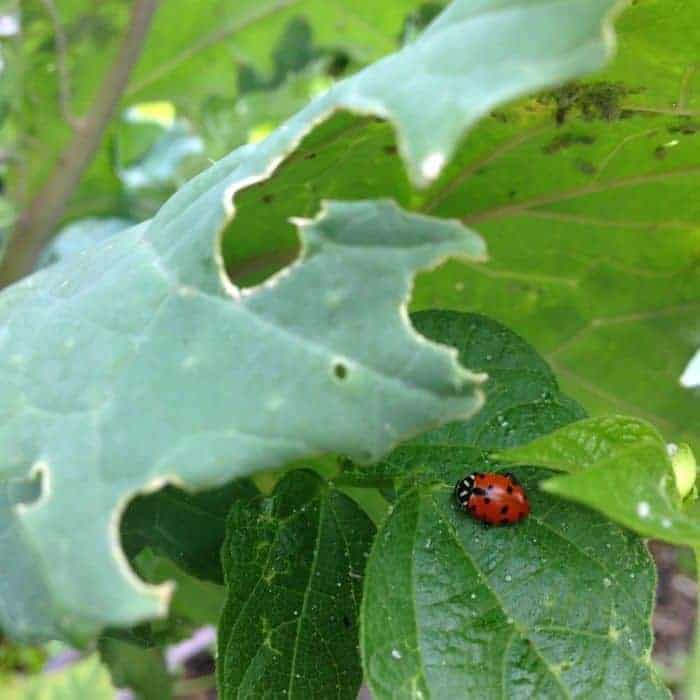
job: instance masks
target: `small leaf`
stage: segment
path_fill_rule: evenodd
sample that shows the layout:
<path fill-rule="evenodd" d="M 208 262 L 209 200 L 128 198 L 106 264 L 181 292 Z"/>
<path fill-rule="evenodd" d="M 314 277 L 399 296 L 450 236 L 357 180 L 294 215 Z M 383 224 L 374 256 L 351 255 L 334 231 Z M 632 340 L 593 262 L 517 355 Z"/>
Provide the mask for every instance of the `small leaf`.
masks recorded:
<path fill-rule="evenodd" d="M 244 697 L 281 697 L 303 700 L 335 698 L 355 700 L 362 677 L 357 647 L 358 635 L 356 620 L 359 610 L 365 561 L 374 532 L 373 524 L 352 500 L 326 486 L 319 477 L 309 471 L 293 471 L 280 481 L 271 497 L 237 502 L 231 511 L 223 555 L 228 597 L 219 628 L 219 651 L 217 672 L 222 700 Z"/>
<path fill-rule="evenodd" d="M 700 520 L 683 508 L 665 442 L 654 426 L 634 418 L 615 416 L 586 419 L 565 427 L 525 446 L 502 452 L 499 457 L 513 462 L 544 466 L 569 473 L 549 479 L 542 486 L 546 491 L 587 505 L 643 535 L 695 547 L 700 546 Z"/>

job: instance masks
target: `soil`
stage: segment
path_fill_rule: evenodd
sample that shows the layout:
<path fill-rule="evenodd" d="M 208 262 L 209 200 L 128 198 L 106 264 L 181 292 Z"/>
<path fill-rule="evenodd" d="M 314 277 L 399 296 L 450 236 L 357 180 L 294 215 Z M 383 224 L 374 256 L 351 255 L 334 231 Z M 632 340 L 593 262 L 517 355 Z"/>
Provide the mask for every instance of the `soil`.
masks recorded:
<path fill-rule="evenodd" d="M 675 698 L 683 698 L 681 687 L 685 671 L 685 663 L 691 647 L 694 629 L 697 603 L 697 586 L 692 573 L 693 558 L 689 550 L 675 547 L 659 542 L 653 541 L 648 545 L 657 564 L 659 580 L 657 588 L 656 607 L 653 619 L 653 626 L 655 637 L 653 656 L 665 681 L 672 688 Z"/>

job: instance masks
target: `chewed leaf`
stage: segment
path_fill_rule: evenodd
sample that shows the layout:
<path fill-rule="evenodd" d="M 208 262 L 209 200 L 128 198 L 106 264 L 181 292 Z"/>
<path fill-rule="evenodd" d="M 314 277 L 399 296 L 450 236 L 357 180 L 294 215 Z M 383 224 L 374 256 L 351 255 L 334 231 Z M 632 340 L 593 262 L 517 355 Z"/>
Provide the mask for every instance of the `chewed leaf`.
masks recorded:
<path fill-rule="evenodd" d="M 641 420 L 619 416 L 586 419 L 566 426 L 527 445 L 502 452 L 499 456 L 512 462 L 544 466 L 569 473 L 546 480 L 541 486 L 548 492 L 588 505 L 643 535 L 695 547 L 700 546 L 700 520 L 682 504 L 667 446 L 655 427 Z"/>
<path fill-rule="evenodd" d="M 262 287 L 243 293 L 227 280 L 217 238 L 234 214 L 234 197 L 242 190 L 270 177 L 318 124 L 342 109 L 387 118 L 395 128 L 414 183 L 424 185 L 436 178 L 467 128 L 497 103 L 600 67 L 612 46 L 608 22 L 615 0 L 559 0 L 553 3 L 516 0 L 456 1 L 412 44 L 329 90 L 259 144 L 239 148 L 179 190 L 153 218 L 86 253 L 56 264 L 0 294 L 0 478 L 5 480 L 0 505 L 0 560 L 16 563 L 0 580 L 0 626 L 18 637 L 89 639 L 104 625 L 124 625 L 165 613 L 170 589 L 143 586 L 130 571 L 119 545 L 119 518 L 131 496 L 174 482 L 202 488 L 323 451 L 340 451 L 362 462 L 378 458 L 400 440 L 445 421 L 470 416 L 481 404 L 480 377 L 461 368 L 454 353 L 413 333 L 405 312 L 414 274 L 455 254 L 483 260 L 483 242 L 462 225 L 404 213 L 385 201 L 327 204 L 318 219 L 302 224 L 303 258 Z M 39 496 L 19 502 L 5 490 L 30 478 L 41 482 Z M 354 195 L 354 189 L 339 176 L 336 198 Z"/>
<path fill-rule="evenodd" d="M 323 451 L 341 451 L 361 461 L 378 458 L 402 438 L 438 422 L 472 414 L 480 406 L 479 377 L 460 367 L 453 351 L 418 337 L 408 323 L 405 308 L 415 270 L 433 266 L 450 254 L 483 257 L 483 242 L 459 224 L 403 213 L 393 204 L 381 201 L 351 204 L 329 203 L 315 221 L 303 223 L 304 255 L 295 265 L 263 286 L 233 298 L 201 288 L 175 263 L 190 230 L 166 207 L 150 226 L 141 226 L 95 251 L 89 265 L 55 266 L 9 290 L 0 299 L 4 328 L 0 371 L 6 379 L 0 409 L 3 450 L 0 470 L 7 478 L 22 477 L 29 471 L 42 479 L 38 500 L 6 506 L 2 559 L 22 564 L 3 576 L 2 626 L 20 636 L 89 638 L 104 625 L 128 624 L 166 611 L 169 589 L 144 587 L 129 571 L 118 544 L 118 519 L 130 495 L 176 480 L 201 488 Z M 158 254 L 154 240 L 172 225 L 183 234 Z"/>
<path fill-rule="evenodd" d="M 601 68 L 614 50 L 614 37 L 610 24 L 616 9 L 623 7 L 619 0 L 560 0 L 556 2 L 516 0 L 454 0 L 414 42 L 333 88 L 299 114 L 317 121 L 325 114 L 341 107 L 390 119 L 397 126 L 400 150 L 406 159 L 411 179 L 417 186 L 426 186 L 438 177 L 467 129 L 496 106 L 514 98 Z"/>

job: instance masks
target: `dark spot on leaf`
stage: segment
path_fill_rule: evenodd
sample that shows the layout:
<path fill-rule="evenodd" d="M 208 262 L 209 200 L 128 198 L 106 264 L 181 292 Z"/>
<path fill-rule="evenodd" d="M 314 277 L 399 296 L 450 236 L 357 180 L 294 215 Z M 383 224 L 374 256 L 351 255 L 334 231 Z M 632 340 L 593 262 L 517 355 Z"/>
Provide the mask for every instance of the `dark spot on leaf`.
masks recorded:
<path fill-rule="evenodd" d="M 396 146 L 396 145 L 391 144 L 383 147 L 384 154 L 385 153 L 389 155 L 393 155 L 397 154 L 398 150 Z"/>
<path fill-rule="evenodd" d="M 663 160 L 666 158 L 667 154 L 667 150 L 664 146 L 660 145 L 654 151 L 654 156 L 659 160 Z"/>
<path fill-rule="evenodd" d="M 580 159 L 576 161 L 576 166 L 578 170 L 587 175 L 591 175 L 595 174 L 597 170 L 595 166 L 589 161 Z"/>
<path fill-rule="evenodd" d="M 336 378 L 340 380 L 345 380 L 348 374 L 348 369 L 346 365 L 341 362 L 336 362 L 333 367 L 333 372 Z"/>
<path fill-rule="evenodd" d="M 602 119 L 609 121 L 623 118 L 622 100 L 628 95 L 639 93 L 642 89 L 632 89 L 619 82 L 609 82 L 602 81 L 588 84 L 572 82 L 542 96 L 539 101 L 545 103 L 554 101 L 555 105 L 555 120 L 557 124 L 563 124 L 570 112 L 574 111 L 579 113 L 586 120 Z"/>
<path fill-rule="evenodd" d="M 262 197 L 262 202 L 266 204 L 270 204 L 274 199 L 274 196 L 271 194 L 267 194 Z"/>
<path fill-rule="evenodd" d="M 549 155 L 556 153 L 575 145 L 590 145 L 595 143 L 595 137 L 587 134 L 577 134 L 570 132 L 559 135 L 552 139 L 549 143 L 542 147 L 542 152 Z"/>
<path fill-rule="evenodd" d="M 343 615 L 342 621 L 346 629 L 350 629 L 351 627 L 351 621 L 347 615 Z"/>
<path fill-rule="evenodd" d="M 667 129 L 669 133 L 676 134 L 693 135 L 700 131 L 700 122 L 684 119 L 677 125 L 671 126 Z"/>
<path fill-rule="evenodd" d="M 305 160 L 310 160 L 316 158 L 317 154 L 317 153 L 312 151 L 312 152 L 307 153 L 304 157 Z"/>

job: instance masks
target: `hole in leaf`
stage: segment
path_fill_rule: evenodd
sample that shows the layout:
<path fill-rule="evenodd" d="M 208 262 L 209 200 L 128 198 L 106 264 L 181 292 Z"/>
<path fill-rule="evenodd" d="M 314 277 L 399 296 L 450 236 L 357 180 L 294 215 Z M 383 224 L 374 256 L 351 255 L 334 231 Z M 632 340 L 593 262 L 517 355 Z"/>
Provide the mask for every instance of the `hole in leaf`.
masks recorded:
<path fill-rule="evenodd" d="M 7 488 L 6 492 L 8 501 L 11 506 L 21 504 L 26 506 L 30 506 L 36 503 L 41 498 L 44 488 L 44 481 L 45 473 L 44 469 L 35 469 L 30 477 L 24 479 L 10 480 L 7 484 Z"/>
<path fill-rule="evenodd" d="M 240 289 L 258 285 L 289 265 L 298 257 L 301 247 L 296 226 L 289 222 L 290 218 L 313 219 L 318 215 L 323 199 L 364 199 L 383 198 L 390 190 L 398 204 L 405 207 L 411 202 L 411 189 L 403 162 L 397 157 L 387 159 L 387 153 L 397 152 L 393 128 L 386 122 L 339 111 L 314 128 L 280 165 L 270 178 L 239 191 L 234 198 L 236 215 L 227 225 L 222 236 L 221 251 L 229 278 Z"/>
<path fill-rule="evenodd" d="M 348 375 L 348 368 L 344 363 L 340 362 L 336 362 L 333 366 L 333 372 L 335 377 L 340 380 L 345 380 Z"/>

